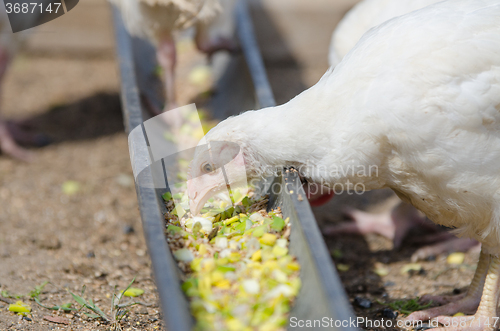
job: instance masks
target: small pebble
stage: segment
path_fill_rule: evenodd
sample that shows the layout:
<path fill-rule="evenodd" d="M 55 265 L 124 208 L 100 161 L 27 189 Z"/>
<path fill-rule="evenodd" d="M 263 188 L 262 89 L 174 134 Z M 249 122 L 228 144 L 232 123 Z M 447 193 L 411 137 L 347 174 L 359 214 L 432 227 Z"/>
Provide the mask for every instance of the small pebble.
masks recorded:
<path fill-rule="evenodd" d="M 359 307 L 364 308 L 366 309 L 371 307 L 372 306 L 372 302 L 368 299 L 360 297 L 356 297 L 354 300 L 354 304 L 358 306 Z"/>
<path fill-rule="evenodd" d="M 36 239 L 35 242 L 39 249 L 55 250 L 61 248 L 62 244 L 60 240 L 58 238 L 48 236 L 50 237 L 41 237 Z"/>
<path fill-rule="evenodd" d="M 408 273 L 409 277 L 412 277 L 416 275 L 420 275 L 422 276 L 426 275 L 426 273 L 425 269 L 422 268 L 418 270 L 409 270 Z"/>
<path fill-rule="evenodd" d="M 423 324 L 416 327 L 415 330 L 416 331 L 421 331 L 426 330 L 434 328 L 432 327 L 427 323 L 423 323 Z"/>
<path fill-rule="evenodd" d="M 143 307 L 135 312 L 138 314 L 147 315 L 149 314 L 147 308 L 145 307 Z"/>
<path fill-rule="evenodd" d="M 388 308 L 384 308 L 382 311 L 382 316 L 386 318 L 392 319 L 396 319 L 398 316 L 398 312 L 391 310 L 393 309 Z"/>
<path fill-rule="evenodd" d="M 132 225 L 125 225 L 123 228 L 123 233 L 126 234 L 126 235 L 135 233 L 135 230 Z"/>
<path fill-rule="evenodd" d="M 432 255 L 427 257 L 426 256 L 425 260 L 430 262 L 432 261 L 436 261 L 436 256 Z"/>
<path fill-rule="evenodd" d="M 386 281 L 384 284 L 385 287 L 390 287 L 396 285 L 396 283 L 392 281 Z"/>
<path fill-rule="evenodd" d="M 363 293 L 367 292 L 367 286 L 363 284 L 362 285 L 358 285 L 356 288 L 357 292 L 359 293 Z"/>
<path fill-rule="evenodd" d="M 130 187 L 134 185 L 134 180 L 132 176 L 125 174 L 119 174 L 116 178 L 116 182 L 120 185 L 124 187 Z"/>
<path fill-rule="evenodd" d="M 95 253 L 93 251 L 89 251 L 86 255 L 87 258 L 95 258 Z"/>
<path fill-rule="evenodd" d="M 32 319 L 26 316 L 23 316 L 23 319 L 30 322 L 32 321 Z"/>

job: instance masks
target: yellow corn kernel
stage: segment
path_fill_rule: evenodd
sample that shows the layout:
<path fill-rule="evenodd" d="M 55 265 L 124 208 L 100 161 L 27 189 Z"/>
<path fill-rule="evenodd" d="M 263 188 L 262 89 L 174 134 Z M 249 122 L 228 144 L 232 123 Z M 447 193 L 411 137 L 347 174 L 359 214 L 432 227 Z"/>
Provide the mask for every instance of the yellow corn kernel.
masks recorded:
<path fill-rule="evenodd" d="M 297 277 L 290 280 L 289 284 L 293 291 L 292 295 L 294 295 L 294 296 L 298 294 L 301 287 L 301 281 L 299 277 Z"/>
<path fill-rule="evenodd" d="M 262 257 L 262 251 L 260 250 L 257 251 L 252 254 L 251 260 L 254 261 L 260 261 Z"/>
<path fill-rule="evenodd" d="M 207 250 L 207 245 L 203 244 L 200 244 L 198 248 L 198 253 L 201 255 L 205 255 L 207 253 L 208 249 Z"/>
<path fill-rule="evenodd" d="M 216 264 L 214 259 L 204 259 L 201 264 L 202 267 L 200 268 L 202 269 L 204 273 L 208 273 L 215 269 Z"/>
<path fill-rule="evenodd" d="M 224 280 L 224 274 L 222 272 L 218 271 L 213 271 L 211 274 L 211 280 L 212 284 L 214 284 L 220 281 Z"/>
<path fill-rule="evenodd" d="M 209 274 L 205 274 L 207 275 L 202 275 L 199 279 L 198 285 L 200 292 L 200 293 L 205 292 L 210 292 L 211 286 L 211 278 Z"/>
<path fill-rule="evenodd" d="M 250 262 L 247 264 L 247 268 L 250 269 L 259 269 L 259 271 L 262 267 L 262 264 L 257 261 L 255 262 Z"/>
<path fill-rule="evenodd" d="M 262 270 L 260 269 L 253 269 L 251 272 L 251 277 L 256 279 L 260 279 L 262 275 Z"/>
<path fill-rule="evenodd" d="M 273 255 L 271 247 L 266 247 L 262 249 L 262 258 L 261 256 L 262 261 L 273 260 L 275 259 L 275 256 Z"/>
<path fill-rule="evenodd" d="M 231 224 L 239 220 L 239 216 L 236 216 L 232 217 L 228 219 L 223 222 L 226 226 Z"/>
<path fill-rule="evenodd" d="M 259 327 L 259 331 L 277 331 L 283 328 L 279 327 L 281 326 L 275 324 L 271 322 L 268 322 L 263 325 Z"/>
<path fill-rule="evenodd" d="M 220 258 L 216 260 L 216 265 L 218 266 L 225 265 L 229 263 L 229 259 L 227 258 Z"/>
<path fill-rule="evenodd" d="M 338 270 L 342 272 L 348 271 L 350 268 L 350 266 L 345 264 L 338 263 L 337 266 L 336 264 Z"/>
<path fill-rule="evenodd" d="M 229 257 L 229 261 L 232 263 L 237 262 L 241 260 L 241 255 L 239 253 L 233 252 L 232 252 Z"/>
<path fill-rule="evenodd" d="M 291 270 L 296 271 L 300 270 L 300 264 L 299 264 L 296 262 L 291 262 L 287 264 L 287 268 Z"/>
<path fill-rule="evenodd" d="M 190 265 L 192 270 L 195 271 L 200 271 L 201 269 L 201 263 L 203 259 L 201 258 L 195 258 L 191 263 Z"/>
<path fill-rule="evenodd" d="M 417 271 L 421 270 L 422 268 L 421 264 L 417 263 L 408 263 L 403 266 L 400 271 L 400 274 L 404 275 L 405 274 L 412 270 Z"/>
<path fill-rule="evenodd" d="M 284 256 L 288 254 L 288 248 L 285 248 L 275 245 L 273 248 L 272 252 L 274 256 L 279 257 L 280 257 Z"/>
<path fill-rule="evenodd" d="M 8 310 L 13 312 L 21 314 L 25 316 L 26 314 L 31 312 L 31 307 L 22 301 L 18 301 L 14 304 L 10 304 Z"/>
<path fill-rule="evenodd" d="M 277 261 L 273 260 L 268 260 L 263 263 L 263 267 L 266 268 L 271 269 L 269 270 L 274 270 L 278 268 L 278 264 Z"/>
<path fill-rule="evenodd" d="M 261 244 L 270 245 L 268 246 L 273 246 L 275 243 L 277 239 L 276 235 L 268 233 L 264 233 L 260 239 L 259 240 Z"/>
<path fill-rule="evenodd" d="M 275 280 L 281 283 L 283 283 L 287 282 L 288 278 L 286 274 L 282 271 L 278 269 L 275 269 L 272 274 Z"/>
<path fill-rule="evenodd" d="M 142 295 L 144 292 L 145 291 L 139 288 L 130 287 L 129 289 L 128 289 L 124 292 L 122 292 L 124 296 L 132 297 L 136 297 Z"/>
<path fill-rule="evenodd" d="M 376 264 L 375 262 L 375 267 L 373 271 L 379 276 L 381 277 L 386 276 L 389 274 L 389 269 L 383 264 L 379 262 L 377 262 Z"/>
<path fill-rule="evenodd" d="M 229 289 L 231 284 L 230 284 L 229 280 L 226 280 L 224 279 L 215 283 L 214 284 L 217 288 L 224 289 Z"/>
<path fill-rule="evenodd" d="M 239 331 L 243 330 L 245 326 L 241 321 L 236 318 L 231 318 L 226 321 L 226 323 L 227 329 L 230 331 Z"/>
<path fill-rule="evenodd" d="M 447 263 L 456 265 L 461 264 L 463 263 L 465 258 L 465 254 L 460 252 L 454 252 L 456 253 L 451 253 L 447 258 Z"/>

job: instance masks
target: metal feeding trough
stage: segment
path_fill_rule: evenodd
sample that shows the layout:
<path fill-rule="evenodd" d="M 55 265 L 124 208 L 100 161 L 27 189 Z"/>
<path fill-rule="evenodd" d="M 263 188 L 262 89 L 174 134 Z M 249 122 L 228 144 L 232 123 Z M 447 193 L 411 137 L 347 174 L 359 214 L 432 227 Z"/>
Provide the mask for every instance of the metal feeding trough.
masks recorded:
<path fill-rule="evenodd" d="M 152 163 L 148 149 L 148 143 L 143 134 L 144 129 L 140 93 L 151 93 L 150 98 L 157 97 L 158 81 L 151 78 L 155 63 L 155 53 L 151 46 L 140 40 L 130 37 L 126 31 L 119 13 L 115 9 L 114 16 L 121 81 L 122 102 L 126 129 L 129 133 L 138 126 L 142 126 L 142 130 L 136 130 L 129 137 L 129 147 L 134 174 L 138 174 L 136 181 L 136 187 L 139 206 L 149 253 L 151 257 L 156 283 L 160 297 L 166 330 L 185 331 L 191 330 L 194 325 L 194 319 L 190 313 L 188 302 L 180 287 L 179 270 L 168 246 L 164 234 L 164 214 L 166 210 L 161 196 L 166 189 L 158 189 L 152 184 L 158 175 L 149 165 Z M 316 321 L 314 329 L 325 325 L 317 325 L 318 321 L 329 324 L 328 330 L 356 330 L 347 323 L 355 318 L 307 200 L 297 173 L 290 171 L 284 171 L 269 184 L 277 183 L 286 188 L 277 192 L 269 191 L 270 199 L 268 208 L 281 207 L 284 217 L 289 217 L 292 224 L 290 252 L 296 256 L 301 266 L 301 275 L 302 287 L 290 314 L 289 330 L 312 329 L 299 322 Z M 212 100 L 212 109 L 216 110 L 215 116 L 221 119 L 245 110 L 273 106 L 275 102 L 268 80 L 254 32 L 246 1 L 241 0 L 235 5 L 236 25 L 235 30 L 244 55 L 228 57 L 214 64 L 217 75 L 217 93 Z"/>

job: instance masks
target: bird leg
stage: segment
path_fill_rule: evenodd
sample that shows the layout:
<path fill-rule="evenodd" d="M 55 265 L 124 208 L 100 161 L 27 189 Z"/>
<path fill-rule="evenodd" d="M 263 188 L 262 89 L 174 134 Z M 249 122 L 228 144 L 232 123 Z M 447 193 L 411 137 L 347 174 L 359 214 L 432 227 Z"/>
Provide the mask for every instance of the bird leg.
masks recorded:
<path fill-rule="evenodd" d="M 452 330 L 463 331 L 490 331 L 497 330 L 500 323 L 497 314 L 497 309 L 499 289 L 500 263 L 500 258 L 496 256 L 490 255 L 490 262 L 483 289 L 480 303 L 475 314 L 471 316 L 452 317 L 442 316 L 437 317 L 436 320 L 446 327 L 433 329 L 436 331 L 448 331 Z"/>
<path fill-rule="evenodd" d="M 419 249 L 412 255 L 411 260 L 412 262 L 416 262 L 420 260 L 424 260 L 432 256 L 436 256 L 444 253 L 461 252 L 466 252 L 470 249 L 479 245 L 478 241 L 468 238 L 460 238 L 452 237 L 443 242 L 438 243 L 434 245 L 426 246 Z"/>
<path fill-rule="evenodd" d="M 178 107 L 176 100 L 175 85 L 175 77 L 176 55 L 176 49 L 175 42 L 172 35 L 169 33 L 165 33 L 160 39 L 159 44 L 157 48 L 157 60 L 159 64 L 163 70 L 164 78 L 166 103 L 165 107 L 163 111 L 167 111 Z"/>
<path fill-rule="evenodd" d="M 452 315 L 458 312 L 467 313 L 474 313 L 480 303 L 484 306 L 488 301 L 483 302 L 482 296 L 489 299 L 490 293 L 485 297 L 485 292 L 489 291 L 495 274 L 498 270 L 498 258 L 496 266 L 492 263 L 490 264 L 491 256 L 485 252 L 481 251 L 476 271 L 469 287 L 465 295 L 451 296 L 431 296 L 423 297 L 424 300 L 432 300 L 435 302 L 448 302 L 446 305 L 442 306 L 414 312 L 405 319 L 409 321 L 428 320 L 437 317 L 439 322 L 444 321 L 445 318 L 450 319 L 450 317 L 443 317 L 443 315 Z M 481 314 L 488 314 L 491 307 L 487 306 L 482 308 Z M 493 316 L 496 314 L 496 304 L 493 310 Z M 498 295 L 495 291 L 494 296 Z M 477 312 L 475 316 L 479 316 Z"/>
<path fill-rule="evenodd" d="M 4 153 L 16 159 L 23 160 L 21 161 L 29 162 L 33 159 L 33 155 L 28 151 L 18 146 L 16 142 L 9 131 L 6 121 L 0 118 L 0 150 Z"/>
<path fill-rule="evenodd" d="M 408 204 L 401 202 L 393 208 L 387 210 L 383 213 L 379 214 L 374 214 L 356 210 L 349 209 L 344 212 L 354 221 L 352 222 L 326 228 L 323 232 L 326 235 L 336 235 L 346 233 L 355 233 L 360 234 L 377 233 L 393 241 L 394 247 L 398 248 L 412 227 L 419 225 L 434 226 L 427 223 L 422 215 L 415 208 Z"/>
<path fill-rule="evenodd" d="M 231 53 L 235 53 L 239 51 L 239 48 L 236 43 L 232 39 L 224 37 L 218 37 L 214 39 L 210 38 L 208 33 L 209 29 L 207 24 L 203 23 L 199 23 L 196 27 L 196 31 L 195 40 L 196 46 L 199 51 L 204 53 L 211 57 L 215 52 L 223 50 Z"/>
<path fill-rule="evenodd" d="M 345 222 L 341 224 L 327 227 L 323 229 L 323 234 L 328 235 L 351 234 L 360 234 L 362 235 L 370 233 L 376 233 L 392 240 L 395 234 L 395 226 L 390 213 L 376 214 L 364 212 L 360 210 L 350 209 L 345 209 L 343 212 L 354 221 L 352 222 Z"/>
<path fill-rule="evenodd" d="M 0 116 L 0 150 L 4 153 L 13 157 L 14 158 L 24 161 L 29 162 L 33 157 L 32 153 L 18 146 L 11 133 L 9 129 L 6 121 Z M 9 58 L 7 53 L 2 49 L 0 49 L 0 91 L 3 84 L 3 80 L 9 63 Z"/>

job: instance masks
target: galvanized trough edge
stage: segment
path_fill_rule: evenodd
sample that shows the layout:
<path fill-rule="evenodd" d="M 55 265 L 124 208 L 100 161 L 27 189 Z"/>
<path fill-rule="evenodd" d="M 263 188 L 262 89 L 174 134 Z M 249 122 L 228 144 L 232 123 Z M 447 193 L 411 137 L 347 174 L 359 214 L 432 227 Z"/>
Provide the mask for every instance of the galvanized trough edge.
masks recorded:
<path fill-rule="evenodd" d="M 274 181 L 281 181 L 281 186 L 291 188 L 277 196 L 270 190 L 271 198 L 270 207 L 278 206 L 280 199 L 284 215 L 292 219 L 291 252 L 298 257 L 301 267 L 302 273 L 306 272 L 319 282 L 316 287 L 311 287 L 311 282 L 305 283 L 298 297 L 296 304 L 292 310 L 291 316 L 300 319 L 319 319 L 326 317 L 344 323 L 352 321 L 355 316 L 341 282 L 308 202 L 299 177 L 295 172 L 285 171 L 284 175 Z M 240 0 L 237 9 L 238 34 L 246 60 L 256 91 L 256 96 L 261 107 L 272 107 L 276 104 L 253 29 L 253 26 L 245 0 Z M 358 330 L 348 325 L 342 326 L 342 330 Z M 301 329 L 288 326 L 291 331 Z M 299 248 L 297 243 L 307 243 Z M 311 299 L 301 299 L 308 295 Z"/>
<path fill-rule="evenodd" d="M 158 165 L 147 167 L 151 162 L 148 146 L 143 134 L 141 105 L 131 39 L 124 27 L 119 13 L 115 8 L 113 12 L 114 18 L 121 80 L 122 101 L 126 130 L 131 133 L 129 137 L 129 146 L 132 165 L 136 179 L 136 189 L 149 253 L 153 262 L 153 271 L 158 289 L 167 330 L 191 330 L 194 324 L 186 298 L 181 291 L 177 265 L 172 256 L 164 235 L 163 213 L 165 209 L 160 195 L 166 190 L 154 190 L 155 169 Z M 290 316 L 299 319 L 317 319 L 326 318 L 341 321 L 349 321 L 354 315 L 341 284 L 300 183 L 300 178 L 294 173 L 286 172 L 274 181 L 281 181 L 282 187 L 291 187 L 294 192 L 285 189 L 278 195 L 271 194 L 271 204 L 274 208 L 281 205 L 285 216 L 290 217 L 292 222 L 291 253 L 297 256 L 302 266 L 303 287 Z M 257 101 L 260 107 L 275 106 L 274 98 L 266 73 L 258 45 L 254 35 L 252 23 L 245 0 L 240 0 L 236 8 L 237 22 L 237 32 L 254 85 Z M 334 329 L 357 330 L 348 326 Z M 289 330 L 298 330 L 303 328 L 289 326 Z"/>
<path fill-rule="evenodd" d="M 152 260 L 153 271 L 161 303 L 164 321 L 167 330 L 191 330 L 194 324 L 193 318 L 189 312 L 187 301 L 180 287 L 180 283 L 177 271 L 177 265 L 172 256 L 164 235 L 164 218 L 161 212 L 162 208 L 158 199 L 161 194 L 155 190 L 152 184 L 153 176 L 151 171 L 149 150 L 142 131 L 142 115 L 139 92 L 137 87 L 132 50 L 131 40 L 124 27 L 119 12 L 114 7 L 113 12 L 115 27 L 122 86 L 121 90 L 123 111 L 127 130 L 129 134 L 129 145 L 131 161 L 136 179 L 136 187 L 138 202 L 149 254 Z"/>

